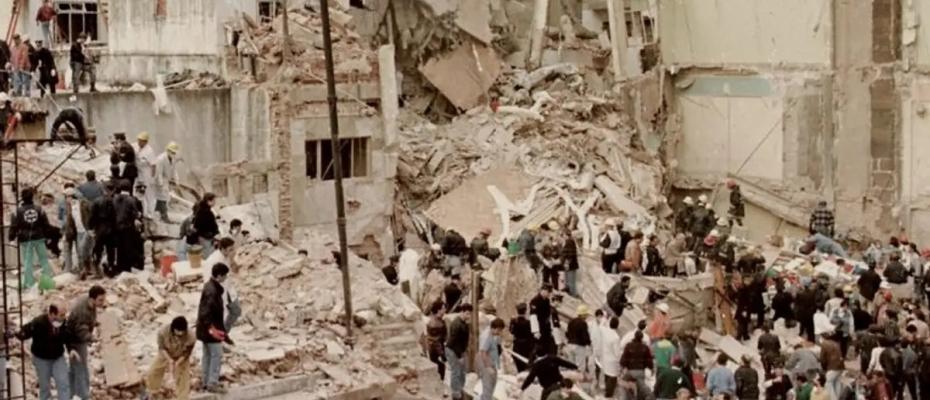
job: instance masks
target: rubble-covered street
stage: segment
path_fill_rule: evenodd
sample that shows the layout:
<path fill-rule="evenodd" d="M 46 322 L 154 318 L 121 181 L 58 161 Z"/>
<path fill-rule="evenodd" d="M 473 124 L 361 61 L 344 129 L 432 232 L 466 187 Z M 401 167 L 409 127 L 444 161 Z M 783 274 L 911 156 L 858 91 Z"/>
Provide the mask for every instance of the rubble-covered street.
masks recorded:
<path fill-rule="evenodd" d="M 3 278 L 0 398 L 426 400 L 750 399 L 843 400 L 927 399 L 930 392 L 930 202 L 926 129 L 930 31 L 919 22 L 930 10 L 930 0 L 850 2 L 822 0 L 277 0 L 12 0 L 0 3 L 0 20 L 9 22 L 0 57 L 0 122 L 4 135 L 0 173 Z"/>

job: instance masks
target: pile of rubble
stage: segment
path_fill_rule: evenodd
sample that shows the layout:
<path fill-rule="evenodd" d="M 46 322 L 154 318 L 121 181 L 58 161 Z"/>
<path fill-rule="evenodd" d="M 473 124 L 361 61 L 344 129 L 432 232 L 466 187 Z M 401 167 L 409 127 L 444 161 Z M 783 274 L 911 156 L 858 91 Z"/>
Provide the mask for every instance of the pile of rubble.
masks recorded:
<path fill-rule="evenodd" d="M 667 217 L 670 213 L 664 196 L 666 167 L 658 154 L 648 151 L 640 140 L 641 130 L 630 118 L 631 113 L 624 108 L 623 95 L 589 92 L 584 79 L 572 64 L 560 64 L 528 73 L 518 71 L 508 75 L 509 82 L 495 87 L 502 95 L 488 107 L 478 107 L 444 125 L 436 125 L 410 113 L 402 115 L 400 159 L 398 165 L 398 184 L 405 206 L 426 211 L 431 220 L 441 227 L 455 229 L 466 237 L 474 237 L 482 226 L 506 226 L 492 229 L 499 237 L 511 237 L 527 227 L 544 224 L 552 220 L 576 221 L 585 238 L 585 247 L 591 248 L 597 231 L 591 215 L 637 217 L 641 228 L 646 229 L 657 217 Z M 474 206 L 476 191 L 487 194 L 488 203 L 468 215 L 454 212 L 464 206 Z M 649 77 L 630 84 L 630 90 L 638 91 L 654 80 Z M 474 214 L 492 215 L 490 220 L 483 220 Z M 503 211 L 507 211 L 507 218 L 496 218 Z"/>
<path fill-rule="evenodd" d="M 288 18 L 289 40 L 285 44 L 284 27 L 284 16 L 280 15 L 271 24 L 260 24 L 245 14 L 237 25 L 241 36 L 236 50 L 241 56 L 254 57 L 259 61 L 256 73 L 258 82 L 268 81 L 302 83 L 323 83 L 325 74 L 325 60 L 323 47 L 322 20 L 318 12 L 305 7 L 289 9 Z M 377 56 L 360 40 L 360 36 L 351 28 L 352 16 L 335 6 L 330 6 L 331 34 L 337 82 L 343 82 L 354 79 L 365 80 L 377 79 Z M 286 71 L 278 71 L 285 58 L 289 57 L 290 68 Z M 287 76 L 276 76 L 279 72 L 283 72 Z M 244 80 L 252 79 L 244 76 Z"/>
<path fill-rule="evenodd" d="M 419 355 L 415 342 L 421 311 L 396 288 L 386 282 L 378 269 L 363 259 L 350 256 L 356 343 L 347 342 L 340 270 L 329 255 L 336 247 L 330 239 L 317 235 L 307 235 L 311 239 L 303 243 L 313 256 L 306 258 L 291 250 L 262 242 L 243 245 L 234 257 L 237 270 L 233 278 L 241 297 L 244 310 L 243 318 L 231 334 L 236 342 L 224 359 L 224 378 L 238 386 L 300 375 L 313 376 L 316 394 L 308 398 L 325 399 L 342 392 L 367 387 L 404 387 L 409 393 L 418 391 L 416 378 L 426 361 Z M 119 346 L 105 346 L 108 335 L 101 333 L 102 345 L 91 348 L 95 398 L 110 399 L 133 398 L 137 383 L 157 353 L 156 334 L 178 314 L 195 321 L 202 285 L 201 270 L 193 270 L 197 277 L 188 283 L 175 283 L 182 276 L 162 276 L 149 271 L 121 276 L 114 281 L 77 281 L 73 275 L 63 274 L 55 278 L 60 287 L 45 298 L 27 298 L 23 305 L 27 319 L 39 315 L 49 303 L 67 304 L 86 293 L 92 284 L 103 284 L 108 290 L 109 306 L 99 318 L 103 326 L 107 320 L 117 329 Z M 27 387 L 35 388 L 34 370 L 27 367 Z M 195 348 L 192 362 L 199 360 L 201 352 Z M 390 338 L 399 342 L 393 347 L 383 341 Z M 194 373 L 195 385 L 200 374 Z"/>

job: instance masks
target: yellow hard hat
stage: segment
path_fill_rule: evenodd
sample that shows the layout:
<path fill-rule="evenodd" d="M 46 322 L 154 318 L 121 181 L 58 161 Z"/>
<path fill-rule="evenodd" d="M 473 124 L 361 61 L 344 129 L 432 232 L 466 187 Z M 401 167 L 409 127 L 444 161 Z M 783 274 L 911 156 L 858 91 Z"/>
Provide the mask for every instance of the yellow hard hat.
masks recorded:
<path fill-rule="evenodd" d="M 149 141 L 150 137 L 150 135 L 148 132 L 144 131 L 137 135 L 137 140 L 142 141 Z"/>
<path fill-rule="evenodd" d="M 180 147 L 177 143 L 172 141 L 166 146 L 166 150 L 170 153 L 174 154 L 178 152 Z"/>
<path fill-rule="evenodd" d="M 590 311 L 588 307 L 587 306 L 582 304 L 578 306 L 577 311 L 577 315 L 580 316 L 585 316 L 590 315 Z"/>

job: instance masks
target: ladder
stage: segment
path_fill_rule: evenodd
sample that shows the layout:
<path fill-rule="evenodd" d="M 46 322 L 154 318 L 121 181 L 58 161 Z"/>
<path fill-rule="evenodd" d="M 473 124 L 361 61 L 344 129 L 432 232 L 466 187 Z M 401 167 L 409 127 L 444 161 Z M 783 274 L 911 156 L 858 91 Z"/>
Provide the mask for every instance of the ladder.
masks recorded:
<path fill-rule="evenodd" d="M 22 267 L 19 244 L 10 244 L 6 237 L 9 226 L 7 216 L 12 214 L 7 213 L 5 209 L 0 209 L 0 242 L 0 279 L 2 279 L 2 309 L 0 309 L 0 317 L 7 331 L 14 332 L 21 330 L 24 320 L 22 298 L 23 291 L 22 280 Z M 4 393 L 0 393 L 0 398 L 11 399 L 26 399 L 27 388 L 25 382 L 25 347 L 22 341 L 14 340 L 5 335 L 1 335 L 4 346 L 3 355 L 12 366 L 13 360 L 12 356 L 18 356 L 18 365 L 0 372 L 6 375 L 7 384 Z M 12 150 L 12 159 L 0 159 L 0 203 L 3 207 L 10 206 L 14 208 L 18 207 L 19 199 L 18 142 L 11 140 Z M 19 384 L 23 392 L 14 396 L 13 387 L 13 376 L 12 370 L 18 371 Z M 9 182 L 4 175 L 4 171 L 11 166 L 13 173 L 13 179 Z M 9 255 L 15 255 L 15 261 L 8 262 Z M 15 284 L 10 285 L 10 279 L 15 279 Z"/>
<path fill-rule="evenodd" d="M 22 7 L 24 4 L 25 0 L 13 0 L 11 16 L 10 22 L 8 26 L 8 30 L 5 38 L 7 43 L 11 42 L 12 38 L 16 31 L 19 18 Z"/>

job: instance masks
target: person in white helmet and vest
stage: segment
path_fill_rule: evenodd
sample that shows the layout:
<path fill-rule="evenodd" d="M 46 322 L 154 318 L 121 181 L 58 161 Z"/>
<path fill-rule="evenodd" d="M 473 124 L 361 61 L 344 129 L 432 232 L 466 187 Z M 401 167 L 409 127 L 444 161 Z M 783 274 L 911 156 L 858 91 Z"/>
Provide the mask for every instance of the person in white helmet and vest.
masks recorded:
<path fill-rule="evenodd" d="M 176 163 L 178 159 L 179 145 L 174 142 L 170 142 L 163 153 L 159 155 L 155 162 L 152 193 L 155 199 L 155 211 L 159 213 L 160 217 L 163 222 L 170 222 L 167 213 L 170 200 L 170 185 L 172 181 L 177 181 Z"/>

